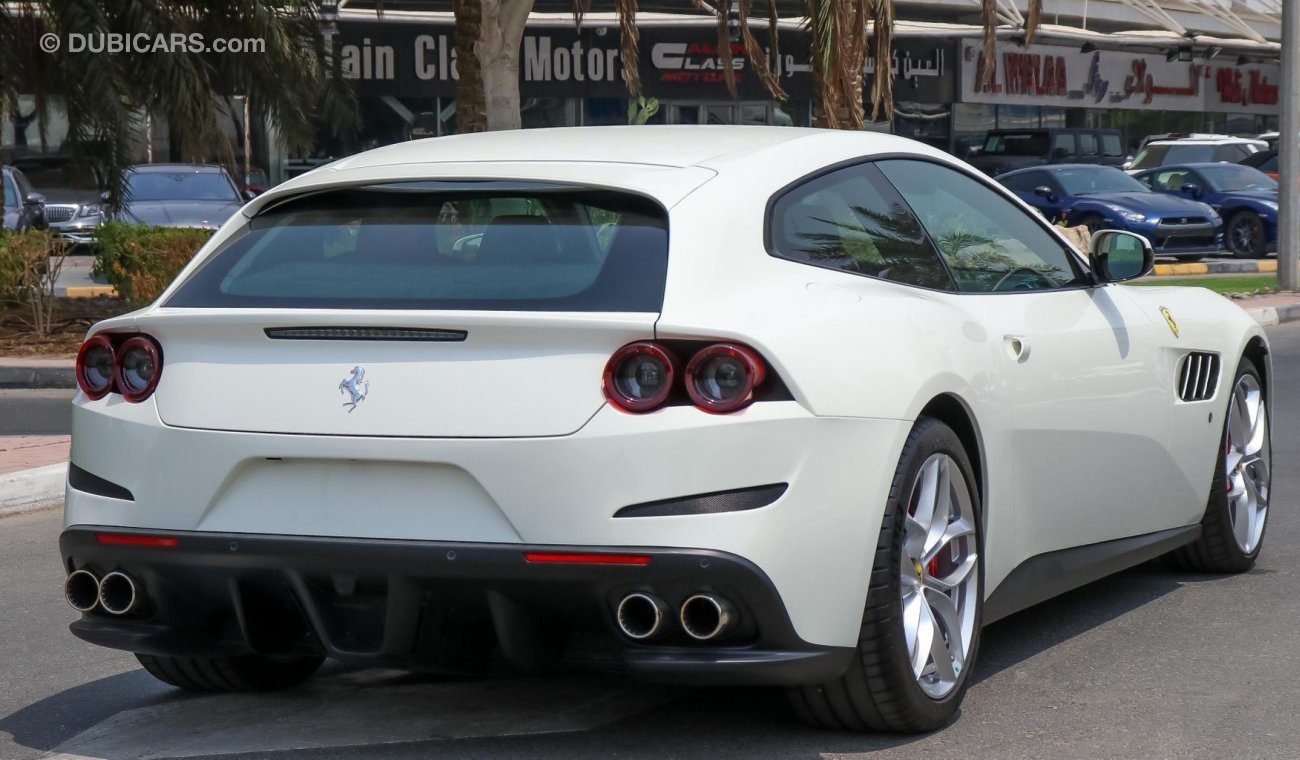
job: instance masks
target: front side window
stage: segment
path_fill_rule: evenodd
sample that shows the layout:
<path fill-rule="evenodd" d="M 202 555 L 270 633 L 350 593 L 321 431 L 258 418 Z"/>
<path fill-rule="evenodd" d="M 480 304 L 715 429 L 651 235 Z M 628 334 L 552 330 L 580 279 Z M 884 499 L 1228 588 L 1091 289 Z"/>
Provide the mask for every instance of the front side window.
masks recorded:
<path fill-rule="evenodd" d="M 1020 208 L 984 184 L 956 170 L 933 163 L 911 160 L 885 160 L 877 164 L 917 216 L 947 264 L 959 290 L 969 292 L 996 292 L 1052 289 L 1083 284 L 1087 282 L 1063 244 Z"/>
<path fill-rule="evenodd" d="M 1098 154 L 1098 143 L 1096 135 L 1092 133 L 1085 132 L 1079 134 L 1079 149 L 1081 155 L 1092 156 Z"/>
<path fill-rule="evenodd" d="M 17 188 L 10 175 L 9 172 L 4 172 L 2 176 L 5 190 L 4 197 L 4 208 L 9 209 L 15 209 L 19 207 L 20 201 L 19 201 Z"/>
<path fill-rule="evenodd" d="M 1048 151 L 1048 133 L 1041 131 L 1028 131 L 1015 133 L 997 133 L 991 134 L 986 138 L 983 153 L 987 155 L 1028 156 L 1044 156 Z"/>
<path fill-rule="evenodd" d="M 779 197 L 774 204 L 769 222 L 769 238 L 772 251 L 776 256 L 813 265 L 935 289 L 952 289 L 952 282 L 915 216 L 874 166 L 863 164 L 840 169 L 813 179 Z"/>
<path fill-rule="evenodd" d="M 328 192 L 291 199 L 259 215 L 215 253 L 169 299 L 166 306 L 220 308 L 323 308 L 655 312 L 662 308 L 668 259 L 667 213 L 661 206 L 640 196 L 611 191 L 519 183 L 414 182 Z"/>

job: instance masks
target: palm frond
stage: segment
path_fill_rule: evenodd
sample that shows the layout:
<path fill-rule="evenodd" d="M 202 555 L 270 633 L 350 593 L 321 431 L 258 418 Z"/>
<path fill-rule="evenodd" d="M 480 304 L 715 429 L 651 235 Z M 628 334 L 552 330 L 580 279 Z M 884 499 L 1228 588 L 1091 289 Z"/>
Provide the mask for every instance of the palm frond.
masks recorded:
<path fill-rule="evenodd" d="M 621 38 L 620 51 L 622 62 L 622 71 L 626 87 L 633 98 L 640 97 L 642 92 L 639 68 L 639 38 L 636 22 L 638 4 L 637 0 L 617 0 L 617 12 L 619 17 Z"/>
<path fill-rule="evenodd" d="M 1038 28 L 1040 26 L 1043 7 L 1043 0 L 1029 0 L 1025 25 L 1025 45 L 1032 44 Z"/>
<path fill-rule="evenodd" d="M 986 88 L 993 85 L 997 55 L 996 48 L 997 41 L 996 36 L 998 22 L 997 13 L 997 0 L 982 0 L 981 17 L 983 28 L 983 48 L 980 63 L 982 74 L 981 86 Z"/>

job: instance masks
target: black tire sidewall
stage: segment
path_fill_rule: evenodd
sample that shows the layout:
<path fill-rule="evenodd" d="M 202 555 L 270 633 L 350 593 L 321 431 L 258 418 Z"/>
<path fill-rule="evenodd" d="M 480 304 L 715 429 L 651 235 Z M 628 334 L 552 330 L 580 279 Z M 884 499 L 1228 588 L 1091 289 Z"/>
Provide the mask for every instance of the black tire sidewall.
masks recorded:
<path fill-rule="evenodd" d="M 893 624 L 887 647 L 891 650 L 886 666 L 893 671 L 891 680 L 900 685 L 898 691 L 908 711 L 927 727 L 939 728 L 951 721 L 970 683 L 980 644 L 984 593 L 984 544 L 981 502 L 972 467 L 961 441 L 951 429 L 937 420 L 923 419 L 915 427 L 895 475 L 884 518 L 893 522 L 888 566 L 882 570 L 889 573 L 888 600 L 868 599 L 868 615 L 873 607 L 887 610 Z M 930 456 L 937 453 L 947 454 L 958 464 L 969 488 L 976 529 L 976 550 L 980 560 L 977 566 L 977 606 L 973 631 L 965 666 L 954 689 L 942 699 L 933 699 L 922 690 L 912 671 L 903 628 L 900 564 L 903 549 L 904 525 L 913 487 L 921 467 Z"/>
<path fill-rule="evenodd" d="M 1244 210 L 1232 216 L 1225 225 L 1225 245 L 1235 258 L 1262 258 L 1265 254 L 1265 244 L 1262 234 L 1256 247 L 1240 251 L 1233 248 L 1233 237 L 1232 233 L 1236 225 L 1253 221 L 1257 225 L 1262 226 L 1262 220 L 1254 211 Z"/>

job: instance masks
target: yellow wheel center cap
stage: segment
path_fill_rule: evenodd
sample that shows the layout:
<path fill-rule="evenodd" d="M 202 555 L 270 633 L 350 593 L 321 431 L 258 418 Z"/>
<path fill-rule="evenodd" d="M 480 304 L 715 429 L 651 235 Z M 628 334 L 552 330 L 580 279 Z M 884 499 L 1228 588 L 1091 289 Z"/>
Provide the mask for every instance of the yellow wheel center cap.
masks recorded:
<path fill-rule="evenodd" d="M 914 568 L 918 577 L 924 577 L 925 574 L 924 565 L 918 561 L 915 563 Z"/>

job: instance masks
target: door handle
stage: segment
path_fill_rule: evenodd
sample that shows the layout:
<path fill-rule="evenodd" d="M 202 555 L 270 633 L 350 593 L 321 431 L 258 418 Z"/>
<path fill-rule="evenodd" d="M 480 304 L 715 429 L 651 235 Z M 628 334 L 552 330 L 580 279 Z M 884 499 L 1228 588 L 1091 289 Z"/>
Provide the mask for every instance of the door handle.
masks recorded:
<path fill-rule="evenodd" d="M 1028 342 L 1024 337 L 1015 335 L 1006 335 L 1004 339 L 1007 350 L 1012 359 L 1018 363 L 1023 363 L 1027 361 L 1030 355 L 1030 346 Z"/>

